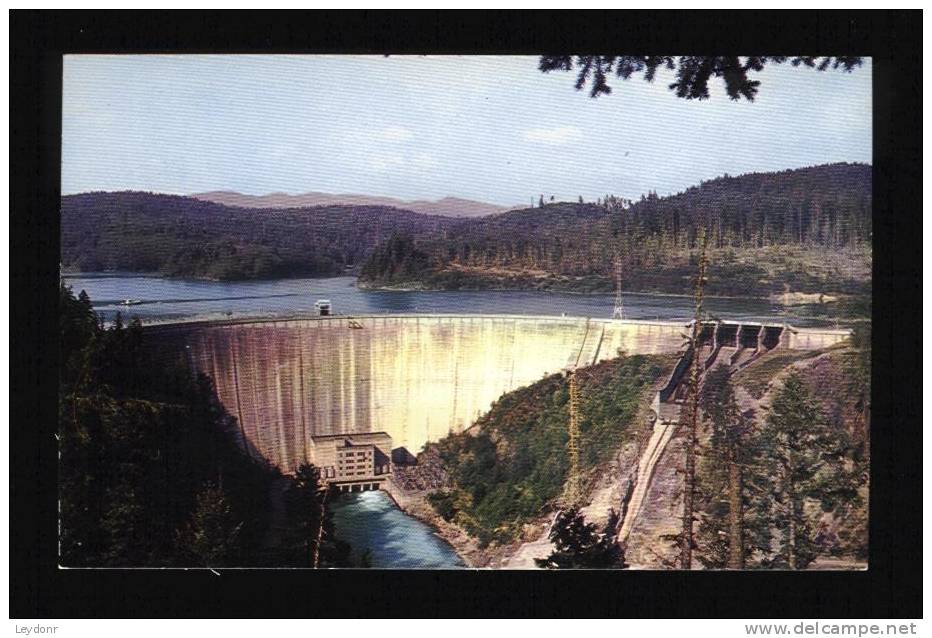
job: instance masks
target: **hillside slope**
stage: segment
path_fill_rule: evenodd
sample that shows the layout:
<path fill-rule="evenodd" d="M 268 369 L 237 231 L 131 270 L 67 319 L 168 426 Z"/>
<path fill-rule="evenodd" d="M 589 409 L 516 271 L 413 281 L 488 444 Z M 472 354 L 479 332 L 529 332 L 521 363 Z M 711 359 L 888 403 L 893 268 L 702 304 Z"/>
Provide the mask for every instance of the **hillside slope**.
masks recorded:
<path fill-rule="evenodd" d="M 818 569 L 827 564 L 840 569 L 861 569 L 866 565 L 868 546 L 869 461 L 868 423 L 862 402 L 864 389 L 857 378 L 863 373 L 861 353 L 849 343 L 824 351 L 773 351 L 731 377 L 739 405 L 758 436 L 768 431 L 767 419 L 771 403 L 790 373 L 800 374 L 829 427 L 846 442 L 844 454 L 853 489 L 842 491 L 827 508 L 814 499 L 808 499 L 803 509 L 806 523 L 805 540 L 812 543 L 816 558 L 809 568 Z M 681 429 L 670 442 L 660 459 L 647 496 L 648 506 L 637 518 L 627 543 L 627 561 L 637 569 L 676 569 L 679 553 L 675 537 L 682 530 L 684 433 Z M 761 495 L 756 493 L 774 477 L 774 467 L 762 458 L 759 449 L 744 468 L 746 521 L 745 533 L 750 536 L 755 525 L 764 529 L 757 532 L 760 545 L 756 547 L 749 541 L 746 569 L 775 568 L 772 552 L 782 533 L 774 510 L 761 511 Z M 710 428 L 706 425 L 699 432 L 700 445 L 708 451 L 698 459 L 699 493 L 716 494 L 721 488 L 708 478 L 717 457 L 712 445 Z M 710 569 L 720 551 L 717 541 L 726 531 L 713 528 L 706 534 L 700 525 L 697 530 L 696 558 Z M 699 498 L 697 521 L 707 521 L 715 504 Z"/>
<path fill-rule="evenodd" d="M 186 197 L 136 192 L 74 194 L 62 198 L 61 229 L 61 260 L 65 269 L 149 271 L 167 275 L 232 280 L 300 276 L 320 276 L 342 274 L 347 266 L 361 263 L 377 244 L 400 232 L 414 237 L 437 236 L 457 222 L 453 219 L 379 206 L 328 206 L 315 208 L 259 211 L 222 205 Z"/>
<path fill-rule="evenodd" d="M 506 544 L 522 537 L 527 527 L 552 510 L 561 495 L 568 470 L 567 454 L 568 386 L 564 376 L 552 375 L 529 386 L 504 395 L 469 430 L 443 438 L 422 456 L 438 458 L 451 487 L 434 493 L 427 498 L 444 520 L 453 522 L 474 536 L 483 546 L 491 543 Z M 636 420 L 641 405 L 646 403 L 654 383 L 672 365 L 673 357 L 657 355 L 634 355 L 602 362 L 577 372 L 580 390 L 580 467 L 586 476 L 584 483 L 595 481 L 599 473 L 624 443 L 637 440 L 647 425 Z"/>
<path fill-rule="evenodd" d="M 471 429 L 429 445 L 418 457 L 418 465 L 397 470 L 395 496 L 405 511 L 431 522 L 472 566 L 528 568 L 551 550 L 547 535 L 567 477 L 567 391 L 565 378 L 555 374 L 529 386 L 503 395 Z M 863 569 L 868 547 L 869 438 L 863 379 L 869 377 L 863 353 L 848 342 L 824 351 L 773 351 L 731 377 L 740 409 L 748 423 L 748 447 L 743 488 L 747 550 L 746 570 L 784 568 L 776 552 L 786 529 L 771 491 L 779 452 L 760 444 L 771 439 L 770 406 L 792 372 L 800 375 L 828 429 L 844 446 L 836 450 L 844 469 L 842 478 L 819 474 L 819 482 L 834 481 L 830 500 L 807 496 L 800 514 L 805 522 L 800 534 L 815 559 L 803 567 L 817 569 L 830 564 L 845 569 Z M 581 392 L 581 461 L 588 498 L 583 511 L 587 519 L 603 524 L 610 509 L 624 512 L 651 427 L 644 414 L 659 379 L 673 367 L 674 358 L 637 355 L 608 361 L 579 371 Z M 677 569 L 679 551 L 676 538 L 682 527 L 684 430 L 679 428 L 662 453 L 625 547 L 627 563 L 638 569 Z M 718 569 L 721 533 L 715 526 L 722 486 L 716 481 L 723 468 L 709 424 L 703 419 L 699 434 L 698 486 L 695 568 Z"/>
<path fill-rule="evenodd" d="M 614 263 L 621 263 L 622 290 L 690 294 L 695 270 L 698 227 L 710 228 L 709 294 L 764 297 L 790 292 L 862 296 L 870 291 L 871 251 L 871 167 L 863 164 L 837 164 L 786 171 L 717 178 L 670 197 L 645 196 L 633 203 L 608 196 L 596 203 L 557 203 L 476 218 L 455 218 L 378 205 L 330 205 L 305 208 L 242 208 L 186 197 L 135 192 L 87 193 L 62 197 L 61 260 L 65 269 L 150 271 L 168 275 L 228 280 L 341 274 L 350 266 L 361 266 L 359 286 L 437 289 L 539 289 L 610 293 L 614 288 Z M 426 210 L 447 213 L 464 202 L 450 199 L 430 203 Z"/>
<path fill-rule="evenodd" d="M 613 273 L 616 257 L 622 265 L 622 290 L 683 294 L 691 291 L 696 259 L 697 229 L 703 224 L 709 227 L 710 273 L 709 294 L 763 297 L 784 292 L 862 294 L 869 290 L 871 255 L 871 167 L 858 164 L 835 164 L 787 171 L 718 178 L 669 197 L 646 196 L 634 204 L 609 197 L 598 203 L 558 203 L 501 214 L 458 226 L 441 239 L 428 238 L 411 245 L 405 254 L 378 248 L 361 272 L 361 284 L 368 287 L 391 286 L 445 289 L 531 288 L 605 293 L 614 289 Z M 406 260 L 423 264 L 419 270 L 398 269 L 398 262 Z"/>

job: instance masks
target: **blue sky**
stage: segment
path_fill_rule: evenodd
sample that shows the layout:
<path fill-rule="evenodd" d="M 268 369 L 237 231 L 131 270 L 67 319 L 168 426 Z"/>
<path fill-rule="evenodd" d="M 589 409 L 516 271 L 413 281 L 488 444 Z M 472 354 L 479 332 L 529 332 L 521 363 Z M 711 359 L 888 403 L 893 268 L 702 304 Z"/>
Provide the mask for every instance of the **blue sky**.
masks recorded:
<path fill-rule="evenodd" d="M 594 199 L 607 193 L 634 198 L 652 189 L 664 195 L 725 173 L 777 170 L 837 161 L 871 162 L 871 62 L 849 74 L 780 66 L 763 70 L 759 96 L 754 103 L 728 101 L 719 81 L 713 81 L 711 99 L 702 102 L 677 99 L 666 87 L 670 78 L 613 80 L 613 94 L 595 99 L 574 90 L 572 73 L 539 73 L 536 57 L 292 56 L 69 56 L 64 61 L 62 193 L 130 189 L 182 194 L 211 190 L 233 190 L 253 194 L 314 191 L 384 195 L 407 199 L 455 196 L 511 205 L 528 203 L 542 193 L 560 199 Z"/>

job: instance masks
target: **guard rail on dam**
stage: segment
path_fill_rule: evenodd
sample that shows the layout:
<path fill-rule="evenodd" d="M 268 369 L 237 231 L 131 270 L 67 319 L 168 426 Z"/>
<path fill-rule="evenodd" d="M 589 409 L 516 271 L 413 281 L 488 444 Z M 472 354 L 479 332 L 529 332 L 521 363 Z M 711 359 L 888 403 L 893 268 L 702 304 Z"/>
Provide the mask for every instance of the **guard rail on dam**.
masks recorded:
<path fill-rule="evenodd" d="M 183 323 L 151 326 L 144 330 L 157 337 L 150 341 L 161 356 L 176 356 L 183 352 L 194 370 L 211 375 L 220 401 L 237 420 L 242 447 L 288 473 L 309 458 L 310 436 L 344 433 L 386 431 L 395 445 L 417 453 L 425 443 L 465 429 L 501 395 L 575 364 L 587 365 L 616 356 L 619 350 L 629 353 L 679 353 L 689 324 L 673 322 L 500 315 L 436 315 L 358 316 Z M 798 330 L 786 336 L 786 348 L 798 343 L 831 345 L 847 332 Z"/>

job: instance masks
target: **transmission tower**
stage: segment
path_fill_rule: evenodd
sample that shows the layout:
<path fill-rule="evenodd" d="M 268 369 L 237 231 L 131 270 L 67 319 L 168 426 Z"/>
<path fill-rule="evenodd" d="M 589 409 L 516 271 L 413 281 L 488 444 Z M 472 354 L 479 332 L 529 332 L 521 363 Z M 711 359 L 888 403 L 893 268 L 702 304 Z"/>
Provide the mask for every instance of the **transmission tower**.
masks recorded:
<path fill-rule="evenodd" d="M 621 291 L 622 269 L 621 258 L 616 256 L 615 263 L 615 299 L 613 313 L 613 319 L 624 319 L 624 313 L 622 296 Z"/>

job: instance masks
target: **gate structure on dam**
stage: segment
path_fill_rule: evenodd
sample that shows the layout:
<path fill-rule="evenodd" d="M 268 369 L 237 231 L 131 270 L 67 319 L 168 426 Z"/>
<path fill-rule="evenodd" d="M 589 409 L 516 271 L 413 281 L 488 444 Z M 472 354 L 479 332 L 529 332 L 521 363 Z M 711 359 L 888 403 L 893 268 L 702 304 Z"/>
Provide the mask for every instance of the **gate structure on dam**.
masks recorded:
<path fill-rule="evenodd" d="M 627 503 L 618 536 L 621 541 L 626 540 L 641 509 L 655 471 L 656 465 L 680 424 L 688 393 L 687 375 L 695 357 L 699 359 L 699 376 L 698 383 L 701 388 L 705 372 L 718 365 L 725 365 L 732 374 L 746 367 L 768 352 L 778 348 L 805 350 L 829 347 L 847 338 L 850 332 L 842 330 L 802 330 L 783 325 L 772 325 L 719 321 L 702 323 L 695 348 L 690 343 L 678 361 L 665 384 L 655 395 L 651 407 L 654 423 L 651 436 L 639 460 L 635 484 Z"/>
<path fill-rule="evenodd" d="M 319 437 L 384 432 L 394 446 L 417 452 L 428 442 L 467 428 L 503 394 L 579 363 L 580 368 L 624 353 L 681 353 L 689 323 L 673 322 L 500 315 L 386 315 L 184 323 L 146 327 L 158 355 L 178 357 L 182 352 L 194 370 L 211 376 L 219 401 L 236 420 L 236 436 L 246 452 L 289 473 L 302 463 L 313 461 Z M 815 348 L 828 346 L 847 336 L 845 331 L 813 330 L 725 322 L 714 329 L 701 355 L 740 364 L 749 362 L 754 352 L 770 347 Z"/>

